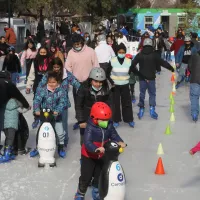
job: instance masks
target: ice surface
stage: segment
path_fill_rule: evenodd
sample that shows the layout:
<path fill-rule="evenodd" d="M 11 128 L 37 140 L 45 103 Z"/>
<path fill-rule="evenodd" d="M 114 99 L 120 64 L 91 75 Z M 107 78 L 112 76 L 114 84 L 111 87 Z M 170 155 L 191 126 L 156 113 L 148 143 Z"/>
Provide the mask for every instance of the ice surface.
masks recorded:
<path fill-rule="evenodd" d="M 169 96 L 172 86 L 170 82 L 171 73 L 164 69 L 157 77 L 157 105 L 156 110 L 159 115 L 159 119 L 157 121 L 150 118 L 149 113 L 148 101 L 146 101 L 146 110 L 143 120 L 138 120 L 137 115 L 138 109 L 136 105 L 133 106 L 136 125 L 134 129 L 130 128 L 127 124 L 121 123 L 121 125 L 117 130 L 128 146 L 120 157 L 120 161 L 126 174 L 127 184 L 126 200 L 148 200 L 151 196 L 153 200 L 199 200 L 200 192 L 200 162 L 198 153 L 193 157 L 189 155 L 189 151 L 200 139 L 200 126 L 198 121 L 196 124 L 191 121 L 190 114 L 189 89 L 187 85 L 178 89 L 175 98 L 175 112 L 176 122 L 171 127 L 172 135 L 165 135 L 164 133 L 170 119 L 169 106 L 170 105 Z M 75 121 L 74 108 L 71 89 L 69 94 L 72 106 L 69 110 L 69 135 L 70 139 L 66 159 L 57 158 L 57 167 L 52 169 L 50 168 L 39 169 L 37 166 L 38 158 L 31 158 L 27 155 L 25 156 L 18 156 L 16 160 L 9 163 L 0 165 L 0 200 L 72 200 L 77 188 L 78 179 L 80 174 L 80 165 L 79 161 L 80 157 L 79 134 L 79 130 L 71 130 Z M 166 175 L 162 176 L 158 176 L 154 174 L 158 158 L 156 153 L 159 143 L 162 143 L 163 149 L 165 153 L 162 157 Z M 31 124 L 33 120 L 32 111 L 30 111 L 25 115 L 30 127 L 30 136 L 27 147 L 35 147 L 35 137 L 36 131 L 31 129 Z M 89 189 L 87 195 L 86 200 L 91 200 L 91 190 Z M 32 102 L 32 95 L 26 95 L 30 103 Z M 136 95 L 138 101 L 138 82 L 136 85 Z M 20 85 L 21 92 L 25 94 L 23 85 Z M 148 93 L 145 98 L 148 100 Z"/>

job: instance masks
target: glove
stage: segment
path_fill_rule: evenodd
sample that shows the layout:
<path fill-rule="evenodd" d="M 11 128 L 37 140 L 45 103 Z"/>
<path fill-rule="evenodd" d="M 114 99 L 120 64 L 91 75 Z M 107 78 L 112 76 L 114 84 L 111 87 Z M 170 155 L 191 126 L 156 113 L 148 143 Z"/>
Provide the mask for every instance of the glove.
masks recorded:
<path fill-rule="evenodd" d="M 174 68 L 170 71 L 174 72 L 175 71 Z"/>

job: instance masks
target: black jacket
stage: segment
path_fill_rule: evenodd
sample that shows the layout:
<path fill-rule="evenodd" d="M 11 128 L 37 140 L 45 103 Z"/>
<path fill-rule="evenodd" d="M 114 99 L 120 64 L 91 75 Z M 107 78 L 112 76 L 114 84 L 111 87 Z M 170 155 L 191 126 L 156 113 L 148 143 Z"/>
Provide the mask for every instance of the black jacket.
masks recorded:
<path fill-rule="evenodd" d="M 76 101 L 75 103 L 76 117 L 79 123 L 87 122 L 88 119 L 90 115 L 90 112 L 91 108 L 95 102 L 99 102 L 99 101 L 107 103 L 109 106 L 109 102 L 110 92 L 109 87 L 106 82 L 103 83 L 103 87 L 102 88 L 98 93 L 96 92 L 91 88 L 90 79 L 89 79 L 83 83 L 79 89 L 77 93 Z"/>
<path fill-rule="evenodd" d="M 198 51 L 198 53 L 192 55 L 190 59 L 188 64 L 188 68 L 191 73 L 191 76 L 190 83 L 195 83 L 200 84 L 200 65 L 199 67 L 200 59 L 200 51 Z"/>
<path fill-rule="evenodd" d="M 174 68 L 167 62 L 160 58 L 158 54 L 155 51 L 154 53 L 153 47 L 149 46 L 145 46 L 142 51 L 138 54 L 136 56 L 133 61 L 130 71 L 134 71 L 135 70 L 135 66 L 139 63 L 139 72 L 148 80 L 155 80 L 157 71 L 161 71 L 161 66 L 165 68 L 174 72 Z M 140 75 L 140 80 L 143 80 L 143 77 L 142 79 Z"/>
<path fill-rule="evenodd" d="M 4 72 L 0 72 L 0 107 L 6 105 L 10 98 L 14 98 L 18 100 L 20 102 L 21 102 L 24 108 L 29 108 L 29 104 L 22 94 L 20 92 L 16 86 L 11 82 L 7 80 L 6 79 L 3 73 Z"/>
<path fill-rule="evenodd" d="M 6 70 L 10 72 L 10 73 L 14 73 L 16 72 L 21 73 L 21 67 L 20 62 L 17 56 L 15 55 L 8 54 L 5 58 L 3 65 L 3 66 L 2 70 Z"/>
<path fill-rule="evenodd" d="M 8 51 L 9 45 L 5 43 L 0 43 L 0 56 L 5 55 L 9 52 Z"/>

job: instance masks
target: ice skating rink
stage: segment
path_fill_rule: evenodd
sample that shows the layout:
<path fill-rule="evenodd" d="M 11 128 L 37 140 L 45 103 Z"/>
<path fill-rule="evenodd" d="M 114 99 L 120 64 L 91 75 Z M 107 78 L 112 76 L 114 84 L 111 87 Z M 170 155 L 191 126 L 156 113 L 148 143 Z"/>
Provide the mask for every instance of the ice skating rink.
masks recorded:
<path fill-rule="evenodd" d="M 189 87 L 185 85 L 179 88 L 175 96 L 175 117 L 176 121 L 172 123 L 169 122 L 170 116 L 169 108 L 170 104 L 169 96 L 172 89 L 172 85 L 170 81 L 171 73 L 163 68 L 161 74 L 157 76 L 157 105 L 156 110 L 159 116 L 157 121 L 150 118 L 148 100 L 148 93 L 146 96 L 146 107 L 145 114 L 142 120 L 138 120 L 137 115 L 138 109 L 137 104 L 133 105 L 134 115 L 136 125 L 134 129 L 123 123 L 117 130 L 121 136 L 128 145 L 124 153 L 120 155 L 120 160 L 125 172 L 127 182 L 126 189 L 126 200 L 149 200 L 150 196 L 154 200 L 199 200 L 200 192 L 200 154 L 198 153 L 194 156 L 189 155 L 189 151 L 200 139 L 200 122 L 195 123 L 191 121 L 190 114 Z M 67 156 L 65 159 L 57 158 L 57 167 L 52 169 L 48 168 L 40 169 L 37 167 L 38 157 L 30 159 L 29 155 L 22 156 L 18 156 L 17 159 L 9 163 L 0 165 L 0 200 L 72 200 L 76 191 L 78 180 L 80 173 L 80 165 L 79 160 L 80 156 L 79 135 L 79 130 L 72 130 L 75 118 L 72 94 L 71 89 L 69 95 L 71 100 L 72 106 L 69 110 L 69 143 L 67 151 Z M 159 143 L 161 143 L 164 151 L 162 158 L 166 174 L 162 176 L 155 175 L 154 173 L 158 159 L 157 150 Z M 35 147 L 35 140 L 36 130 L 31 130 L 31 124 L 33 120 L 32 110 L 25 114 L 30 126 L 30 136 L 27 145 L 29 147 Z M 168 124 L 170 124 L 172 133 L 171 135 L 165 135 L 165 130 Z M 86 200 L 92 200 L 90 188 L 87 193 Z M 136 83 L 136 89 L 137 103 L 139 95 L 138 88 L 138 83 Z M 25 95 L 31 104 L 32 102 L 32 95 Z M 22 93 L 26 94 L 23 85 L 19 85 Z"/>

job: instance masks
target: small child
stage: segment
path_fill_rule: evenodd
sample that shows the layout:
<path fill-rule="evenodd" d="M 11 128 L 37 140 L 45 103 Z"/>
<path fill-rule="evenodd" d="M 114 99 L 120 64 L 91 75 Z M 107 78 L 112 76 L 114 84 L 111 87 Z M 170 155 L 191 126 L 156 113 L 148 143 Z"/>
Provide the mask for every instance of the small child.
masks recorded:
<path fill-rule="evenodd" d="M 79 179 L 78 191 L 75 196 L 75 200 L 83 200 L 89 185 L 93 176 L 94 178 L 92 184 L 93 188 L 92 195 L 94 200 L 99 200 L 98 181 L 103 165 L 102 155 L 105 153 L 104 144 L 110 140 L 117 142 L 123 149 L 127 146 L 120 137 L 114 128 L 113 124 L 110 120 L 112 116 L 112 112 L 110 107 L 105 103 L 101 102 L 97 102 L 92 106 L 89 120 L 88 120 L 84 135 L 84 142 L 82 146 L 81 153 L 82 160 L 81 169 L 81 175 Z"/>
<path fill-rule="evenodd" d="M 56 133 L 58 137 L 58 153 L 60 157 L 64 158 L 66 155 L 66 153 L 64 149 L 64 143 L 65 135 L 62 124 L 62 113 L 65 108 L 66 110 L 67 104 L 67 96 L 65 90 L 63 90 L 60 86 L 61 81 L 59 78 L 58 74 L 55 72 L 48 72 L 47 85 L 44 87 L 37 90 L 33 103 L 33 107 L 34 113 L 36 116 L 40 116 L 40 109 L 50 109 L 53 113 L 56 119 L 55 120 L 55 127 Z M 38 153 L 37 149 L 34 149 L 30 155 L 32 157 L 33 157 L 39 154 Z"/>
<path fill-rule="evenodd" d="M 28 110 L 20 108 L 23 106 L 18 101 L 14 99 L 10 99 L 7 104 L 6 107 L 4 117 L 4 132 L 6 137 L 5 142 L 4 155 L 1 155 L 0 158 L 0 163 L 7 162 L 13 159 L 14 159 L 13 150 L 13 145 L 15 138 L 16 131 L 18 130 L 19 118 L 19 112 L 25 112 Z"/>

